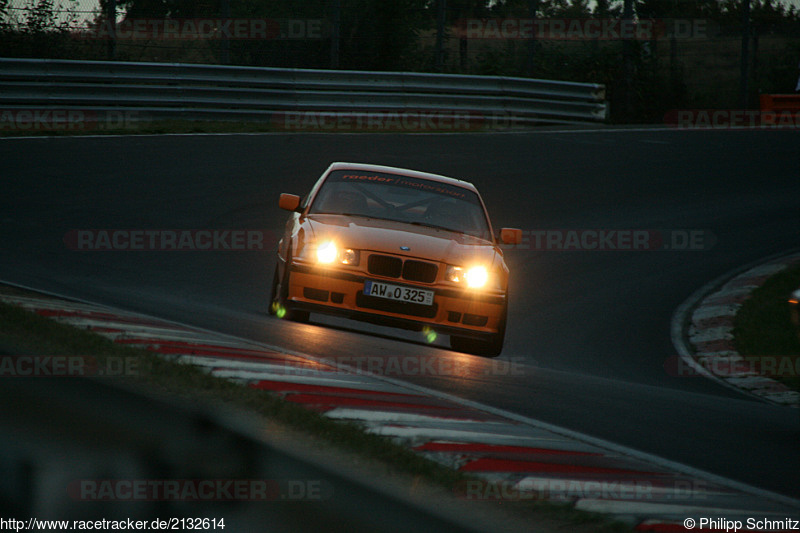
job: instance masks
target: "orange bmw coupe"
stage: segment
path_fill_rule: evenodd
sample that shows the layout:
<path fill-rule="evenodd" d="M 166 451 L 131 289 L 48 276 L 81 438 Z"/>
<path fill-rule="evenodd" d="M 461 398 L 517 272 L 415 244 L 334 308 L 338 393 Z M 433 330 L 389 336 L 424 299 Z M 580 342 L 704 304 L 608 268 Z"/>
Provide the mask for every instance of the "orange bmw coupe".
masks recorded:
<path fill-rule="evenodd" d="M 323 313 L 400 328 L 431 331 L 449 335 L 452 350 L 493 357 L 502 353 L 508 310 L 508 270 L 499 244 L 520 244 L 520 229 L 504 228 L 495 236 L 483 201 L 472 183 L 438 175 L 391 167 L 351 163 L 333 163 L 303 199 L 293 194 L 281 194 L 278 206 L 291 212 L 280 240 L 271 296 L 270 313 L 290 320 L 307 321 L 311 312 Z"/>

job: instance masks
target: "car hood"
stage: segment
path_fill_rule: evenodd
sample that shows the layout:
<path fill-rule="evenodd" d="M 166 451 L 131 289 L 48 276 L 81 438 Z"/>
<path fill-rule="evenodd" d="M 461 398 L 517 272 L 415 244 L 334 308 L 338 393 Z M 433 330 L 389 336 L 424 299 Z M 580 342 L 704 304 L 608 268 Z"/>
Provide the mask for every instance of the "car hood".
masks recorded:
<path fill-rule="evenodd" d="M 497 259 L 497 252 L 492 242 L 468 235 L 436 228 L 378 219 L 340 215 L 321 214 L 309 215 L 304 224 L 315 240 L 334 239 L 340 246 L 356 249 L 382 252 L 453 264 L 462 264 L 470 262 L 479 262 L 490 267 Z M 401 250 L 406 246 L 410 250 Z"/>

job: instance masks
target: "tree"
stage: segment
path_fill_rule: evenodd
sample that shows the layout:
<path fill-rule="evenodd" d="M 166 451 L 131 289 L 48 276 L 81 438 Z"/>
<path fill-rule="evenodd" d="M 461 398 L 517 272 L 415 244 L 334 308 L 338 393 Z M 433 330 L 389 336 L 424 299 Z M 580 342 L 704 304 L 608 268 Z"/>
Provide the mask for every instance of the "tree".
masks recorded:
<path fill-rule="evenodd" d="M 451 26 L 467 19 L 486 18 L 492 15 L 486 0 L 447 0 L 447 6 L 449 13 L 449 22 Z M 462 33 L 459 37 L 459 66 L 462 73 L 468 71 L 468 40 L 466 35 Z"/>
<path fill-rule="evenodd" d="M 431 21 L 426 0 L 342 0 L 340 63 L 343 68 L 349 68 L 369 70 L 399 70 L 408 69 L 416 60 L 417 43 L 419 31 Z"/>
<path fill-rule="evenodd" d="M 189 18 L 219 16 L 220 10 L 220 0 L 117 0 L 118 9 L 125 13 L 125 18 L 133 19 L 148 18 Z M 104 13 L 109 0 L 100 0 L 101 7 Z"/>

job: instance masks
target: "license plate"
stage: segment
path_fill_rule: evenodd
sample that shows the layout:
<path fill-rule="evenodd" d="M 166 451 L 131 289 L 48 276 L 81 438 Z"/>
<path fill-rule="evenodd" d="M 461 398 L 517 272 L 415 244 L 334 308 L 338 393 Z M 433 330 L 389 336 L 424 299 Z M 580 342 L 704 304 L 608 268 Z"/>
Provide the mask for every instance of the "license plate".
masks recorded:
<path fill-rule="evenodd" d="M 370 296 L 404 302 L 415 303 L 423 305 L 433 305 L 434 291 L 391 284 L 366 279 L 363 293 Z"/>

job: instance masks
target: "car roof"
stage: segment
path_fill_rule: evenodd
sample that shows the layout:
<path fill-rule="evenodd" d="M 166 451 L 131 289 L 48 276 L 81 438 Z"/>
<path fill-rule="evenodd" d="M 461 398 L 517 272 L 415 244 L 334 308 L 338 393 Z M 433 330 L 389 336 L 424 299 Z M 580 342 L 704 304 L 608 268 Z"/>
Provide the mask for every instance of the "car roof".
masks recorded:
<path fill-rule="evenodd" d="M 403 168 L 379 165 L 368 164 L 347 162 L 335 162 L 330 165 L 327 171 L 340 170 L 362 170 L 368 172 L 381 172 L 390 173 L 444 183 L 465 188 L 477 193 L 477 189 L 472 183 L 462 180 L 445 176 Z"/>

